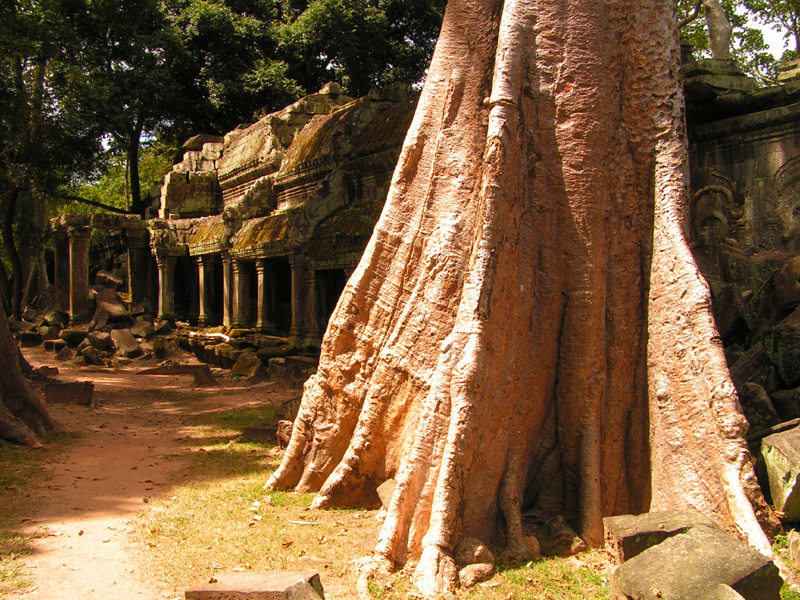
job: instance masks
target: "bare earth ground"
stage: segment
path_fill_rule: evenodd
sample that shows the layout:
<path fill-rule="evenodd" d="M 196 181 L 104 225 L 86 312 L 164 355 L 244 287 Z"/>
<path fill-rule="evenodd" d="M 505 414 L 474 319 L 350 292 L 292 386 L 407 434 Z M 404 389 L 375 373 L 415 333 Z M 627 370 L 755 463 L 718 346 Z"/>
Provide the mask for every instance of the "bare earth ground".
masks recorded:
<path fill-rule="evenodd" d="M 186 462 L 180 442 L 188 418 L 205 412 L 241 408 L 254 404 L 279 403 L 300 393 L 296 390 L 284 390 L 263 384 L 252 386 L 220 377 L 220 385 L 212 388 L 194 388 L 191 376 L 136 376 L 141 366 L 118 369 L 90 368 L 55 361 L 52 354 L 40 349 L 25 350 L 26 356 L 33 366 L 51 365 L 59 368 L 57 379 L 68 381 L 90 380 L 95 384 L 94 407 L 50 405 L 51 412 L 67 431 L 78 435 L 53 466 L 47 483 L 32 495 L 25 520 L 28 533 L 36 534 L 32 554 L 24 560 L 34 584 L 25 592 L 8 597 L 12 599 L 41 599 L 126 600 L 183 598 L 181 590 L 166 589 L 145 572 L 141 559 L 142 549 L 131 541 L 132 522 L 151 500 L 161 497 L 167 480 L 179 476 L 177 472 Z M 173 397 L 176 390 L 185 390 L 192 401 L 177 403 L 163 398 Z"/>

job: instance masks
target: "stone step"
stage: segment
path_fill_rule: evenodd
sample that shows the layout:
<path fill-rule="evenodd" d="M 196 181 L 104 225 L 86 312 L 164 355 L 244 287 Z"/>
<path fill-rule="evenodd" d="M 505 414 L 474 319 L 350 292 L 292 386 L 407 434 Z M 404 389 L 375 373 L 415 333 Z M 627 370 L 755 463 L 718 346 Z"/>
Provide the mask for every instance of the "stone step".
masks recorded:
<path fill-rule="evenodd" d="M 323 588 L 318 573 L 314 572 L 270 572 L 266 573 L 225 573 L 216 575 L 208 582 L 185 591 L 185 600 L 324 600 Z"/>

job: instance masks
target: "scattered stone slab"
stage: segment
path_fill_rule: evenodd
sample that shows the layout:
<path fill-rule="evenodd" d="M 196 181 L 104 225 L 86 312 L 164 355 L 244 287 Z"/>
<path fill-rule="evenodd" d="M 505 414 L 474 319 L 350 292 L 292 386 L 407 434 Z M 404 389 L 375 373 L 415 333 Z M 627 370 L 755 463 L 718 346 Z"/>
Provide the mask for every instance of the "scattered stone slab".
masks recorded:
<path fill-rule="evenodd" d="M 184 595 L 187 600 L 324 600 L 324 594 L 319 575 L 315 572 L 272 572 L 270 573 L 225 573 L 214 576 L 211 581 L 186 590 Z"/>
<path fill-rule="evenodd" d="M 133 336 L 129 330 L 125 329 L 115 329 L 111 331 L 110 336 L 114 344 L 118 351 L 120 356 L 127 358 L 134 358 L 138 356 L 142 353 L 139 343 Z"/>
<path fill-rule="evenodd" d="M 761 452 L 769 484 L 769 490 L 775 509 L 785 513 L 787 521 L 794 522 L 800 521 L 800 428 L 795 428 L 764 437 L 761 443 Z"/>
<path fill-rule="evenodd" d="M 94 386 L 93 382 L 83 381 L 81 382 L 48 382 L 45 386 L 45 402 L 51 404 L 72 404 L 88 406 L 91 405 L 94 390 Z"/>
<path fill-rule="evenodd" d="M 765 556 L 731 537 L 717 527 L 698 525 L 683 533 L 672 536 L 661 543 L 646 550 L 617 567 L 610 579 L 612 588 L 619 598 L 642 599 L 697 600 L 720 584 L 726 584 L 747 600 L 778 600 L 783 581 L 776 566 Z"/>
<path fill-rule="evenodd" d="M 167 365 L 144 369 L 138 372 L 139 375 L 180 375 L 189 374 L 194 376 L 194 381 L 195 385 L 214 385 L 217 383 L 208 365 L 206 364 L 191 365 L 187 364 L 178 364 L 174 365 Z"/>
<path fill-rule="evenodd" d="M 78 345 L 86 338 L 87 334 L 86 330 L 70 328 L 68 329 L 64 329 L 59 333 L 59 337 L 64 341 L 74 346 Z"/>
<path fill-rule="evenodd" d="M 691 509 L 686 510 L 646 513 L 638 515 L 623 515 L 603 518 L 603 522 L 605 533 L 605 547 L 613 564 L 620 564 L 632 558 L 647 549 L 659 544 L 668 538 L 686 532 L 692 527 L 699 525 L 710 527 L 717 527 L 716 523 L 698 511 Z"/>
<path fill-rule="evenodd" d="M 495 568 L 493 564 L 487 563 L 470 564 L 460 570 L 459 575 L 460 584 L 462 588 L 469 588 L 481 582 L 487 581 L 493 577 L 495 572 Z"/>
<path fill-rule="evenodd" d="M 537 530 L 536 535 L 538 539 L 541 554 L 544 556 L 559 556 L 566 557 L 571 556 L 587 549 L 587 545 L 560 515 L 547 521 Z"/>

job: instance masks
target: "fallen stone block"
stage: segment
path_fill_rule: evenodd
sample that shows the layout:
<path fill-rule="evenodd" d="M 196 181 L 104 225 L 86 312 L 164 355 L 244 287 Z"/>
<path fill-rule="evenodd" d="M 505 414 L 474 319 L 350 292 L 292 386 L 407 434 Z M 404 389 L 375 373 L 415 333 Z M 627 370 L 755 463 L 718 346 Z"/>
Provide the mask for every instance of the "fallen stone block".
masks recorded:
<path fill-rule="evenodd" d="M 104 270 L 99 270 L 95 276 L 95 285 L 99 285 L 116 291 L 122 285 L 122 280 L 111 273 Z"/>
<path fill-rule="evenodd" d="M 48 351 L 58 352 L 65 347 L 67 347 L 67 343 L 60 339 L 54 339 L 50 340 L 44 340 L 43 345 L 44 349 Z"/>
<path fill-rule="evenodd" d="M 266 426 L 262 427 L 244 427 L 239 438 L 239 442 L 269 443 L 272 443 L 276 440 L 277 428 L 276 426 Z"/>
<path fill-rule="evenodd" d="M 91 405 L 93 396 L 94 386 L 93 382 L 84 381 L 82 382 L 48 382 L 45 386 L 45 402 L 49 404 L 74 404 L 87 406 Z"/>
<path fill-rule="evenodd" d="M 776 510 L 785 513 L 787 520 L 791 522 L 800 521 L 800 428 L 796 428 L 766 436 L 761 443 L 761 453 L 769 485 L 769 489 L 773 504 Z"/>
<path fill-rule="evenodd" d="M 731 537 L 717 527 L 699 525 L 691 528 L 685 533 L 674 535 L 661 543 L 646 550 L 617 567 L 610 579 L 612 588 L 619 598 L 638 599 L 697 600 L 720 584 L 729 586 L 747 600 L 778 600 L 783 581 L 776 566 L 765 556 Z"/>
<path fill-rule="evenodd" d="M 34 369 L 33 372 L 37 374 L 41 375 L 45 377 L 51 377 L 59 374 L 59 370 L 57 367 L 44 365 Z"/>
<path fill-rule="evenodd" d="M 252 349 L 246 349 L 240 354 L 231 370 L 231 374 L 237 376 L 249 379 L 254 379 L 264 377 L 267 371 L 266 367 L 262 361 Z"/>
<path fill-rule="evenodd" d="M 227 573 L 215 575 L 210 582 L 185 590 L 185 600 L 324 600 L 324 594 L 319 575 L 315 572 L 273 572 L 271 573 Z"/>
<path fill-rule="evenodd" d="M 121 356 L 127 358 L 134 358 L 138 356 L 142 353 L 139 343 L 127 329 L 113 329 L 110 334 L 112 340 L 120 355 Z"/>
<path fill-rule="evenodd" d="M 722 584 L 718 584 L 704 594 L 702 596 L 699 600 L 744 600 L 744 597 L 731 587 L 728 585 Z"/>
<path fill-rule="evenodd" d="M 52 327 L 58 327 L 62 329 L 67 327 L 69 323 L 69 316 L 65 311 L 54 309 L 47 312 L 43 317 L 43 321 L 48 325 Z"/>
<path fill-rule="evenodd" d="M 64 329 L 58 334 L 61 339 L 69 344 L 76 346 L 80 344 L 87 336 L 87 331 L 79 329 Z"/>
<path fill-rule="evenodd" d="M 536 538 L 538 539 L 542 556 L 560 556 L 564 557 L 571 556 L 587 549 L 585 542 L 581 539 L 569 525 L 560 515 L 547 521 L 536 531 Z"/>
<path fill-rule="evenodd" d="M 485 563 L 476 563 L 468 565 L 460 570 L 459 575 L 460 584 L 462 588 L 469 588 L 474 586 L 478 583 L 486 581 L 494 577 L 495 569 L 493 564 Z"/>
<path fill-rule="evenodd" d="M 390 478 L 386 480 L 377 487 L 376 491 L 381 501 L 381 503 L 384 509 L 388 510 L 392 498 L 396 487 L 396 483 L 395 480 Z M 471 562 L 463 563 L 459 563 L 458 557 L 454 553 L 454 558 L 459 566 L 463 566 L 465 564 L 472 564 Z"/>
<path fill-rule="evenodd" d="M 293 426 L 293 422 L 286 420 L 279 420 L 278 425 L 276 436 L 279 443 L 279 447 L 287 447 L 291 439 L 292 432 Z"/>
<path fill-rule="evenodd" d="M 73 351 L 65 344 L 57 353 L 55 356 L 55 359 L 61 361 L 67 361 L 73 359 L 75 355 Z"/>
<path fill-rule="evenodd" d="M 131 334 L 135 337 L 147 339 L 151 337 L 154 333 L 154 328 L 151 322 L 145 321 L 137 321 L 130 329 Z"/>
<path fill-rule="evenodd" d="M 26 348 L 35 347 L 41 345 L 43 340 L 42 336 L 39 332 L 35 331 L 27 331 L 20 334 L 18 334 L 18 338 L 20 346 Z"/>
<path fill-rule="evenodd" d="M 128 321 L 131 319 L 130 313 L 122 304 L 103 301 L 98 303 L 98 310 L 104 310 L 108 315 L 108 322 L 117 323 Z"/>
<path fill-rule="evenodd" d="M 613 564 L 620 564 L 632 558 L 647 549 L 661 543 L 668 538 L 678 534 L 684 533 L 692 527 L 702 525 L 709 527 L 717 527 L 716 523 L 698 511 L 691 509 L 676 511 L 654 512 L 637 515 L 623 515 L 603 518 L 603 522 L 605 533 L 605 547 Z"/>
<path fill-rule="evenodd" d="M 194 381 L 195 385 L 215 385 L 217 382 L 207 364 L 200 364 L 196 365 L 167 365 L 140 370 L 137 374 L 142 375 L 176 375 L 189 374 L 194 376 Z"/>
<path fill-rule="evenodd" d="M 87 338 L 94 347 L 99 350 L 108 350 L 114 347 L 114 343 L 109 333 L 102 331 L 92 331 L 87 336 Z"/>
<path fill-rule="evenodd" d="M 93 365 L 98 366 L 105 366 L 105 362 L 101 359 L 97 351 L 93 346 L 90 345 L 80 350 L 80 354 L 84 357 L 87 362 Z"/>

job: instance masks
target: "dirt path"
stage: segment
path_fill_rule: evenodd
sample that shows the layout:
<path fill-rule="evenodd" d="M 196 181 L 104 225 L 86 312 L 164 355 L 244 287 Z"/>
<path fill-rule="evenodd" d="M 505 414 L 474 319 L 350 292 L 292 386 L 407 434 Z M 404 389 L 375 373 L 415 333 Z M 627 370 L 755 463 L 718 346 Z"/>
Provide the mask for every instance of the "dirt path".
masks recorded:
<path fill-rule="evenodd" d="M 52 405 L 51 413 L 70 432 L 78 436 L 51 468 L 51 477 L 46 485 L 32 494 L 26 520 L 27 532 L 39 535 L 33 543 L 34 551 L 25 561 L 34 583 L 26 593 L 8 596 L 12 599 L 62 600 L 146 600 L 183 598 L 179 591 L 166 589 L 148 576 L 137 558 L 138 549 L 130 542 L 131 522 L 151 500 L 160 496 L 163 485 L 185 464 L 180 443 L 185 422 L 200 412 L 264 401 L 265 388 L 247 388 L 242 383 L 227 381 L 198 398 L 198 388 L 193 388 L 191 376 L 137 376 L 134 369 L 89 369 L 55 362 L 51 354 L 38 349 L 24 352 L 33 366 L 58 365 L 60 380 L 89 380 L 95 383 L 95 407 Z M 168 391 L 184 390 L 194 398 L 188 414 L 184 404 L 158 399 Z"/>

